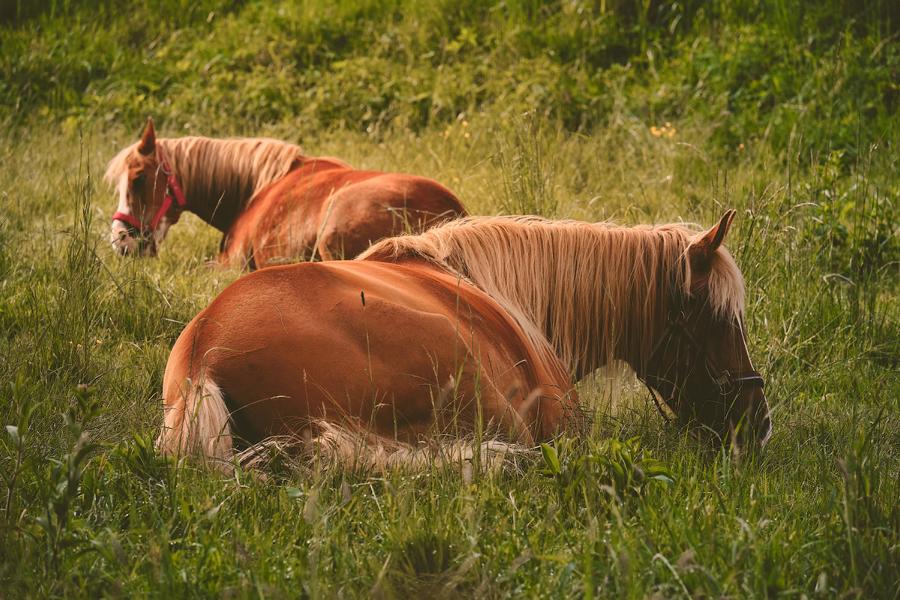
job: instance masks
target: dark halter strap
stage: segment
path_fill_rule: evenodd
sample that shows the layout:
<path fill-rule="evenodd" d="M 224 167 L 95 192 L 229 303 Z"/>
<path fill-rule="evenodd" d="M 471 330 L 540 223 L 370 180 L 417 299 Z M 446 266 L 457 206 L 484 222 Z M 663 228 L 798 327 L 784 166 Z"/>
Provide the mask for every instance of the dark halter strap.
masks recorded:
<path fill-rule="evenodd" d="M 765 382 L 761 374 L 755 370 L 750 370 L 733 374 L 729 370 L 720 368 L 717 362 L 706 353 L 703 346 L 696 338 L 687 325 L 688 319 L 682 306 L 681 298 L 677 298 L 672 300 L 674 309 L 670 311 L 666 328 L 654 347 L 645 364 L 649 365 L 653 363 L 662 349 L 672 341 L 680 339 L 687 343 L 695 352 L 697 356 L 701 356 L 706 369 L 723 394 L 728 390 L 738 390 L 748 386 L 764 388 Z M 670 417 L 666 415 L 654 390 L 654 384 L 658 384 L 665 378 L 645 372 L 639 374 L 642 381 L 647 388 L 660 414 L 668 421 Z M 669 399 L 663 398 L 663 402 L 671 411 L 676 411 L 675 391 L 678 389 L 673 385 L 672 395 Z"/>
<path fill-rule="evenodd" d="M 166 158 L 162 146 L 157 146 L 157 154 L 159 161 L 159 167 L 167 177 L 167 182 L 164 200 L 147 227 L 141 220 L 132 215 L 117 211 L 112 217 L 113 221 L 118 220 L 126 223 L 146 237 L 154 233 L 164 217 L 168 215 L 172 225 L 178 221 L 182 212 L 187 209 L 187 201 L 180 185 Z"/>

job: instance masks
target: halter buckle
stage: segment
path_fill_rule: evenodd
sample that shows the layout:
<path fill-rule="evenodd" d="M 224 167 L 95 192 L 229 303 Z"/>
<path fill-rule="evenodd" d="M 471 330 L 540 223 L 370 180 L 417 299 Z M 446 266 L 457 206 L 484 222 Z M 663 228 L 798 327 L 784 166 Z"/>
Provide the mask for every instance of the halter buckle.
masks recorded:
<path fill-rule="evenodd" d="M 735 381 L 731 376 L 730 371 L 724 370 L 714 377 L 714 381 L 717 386 L 721 389 L 725 389 L 732 386 Z"/>

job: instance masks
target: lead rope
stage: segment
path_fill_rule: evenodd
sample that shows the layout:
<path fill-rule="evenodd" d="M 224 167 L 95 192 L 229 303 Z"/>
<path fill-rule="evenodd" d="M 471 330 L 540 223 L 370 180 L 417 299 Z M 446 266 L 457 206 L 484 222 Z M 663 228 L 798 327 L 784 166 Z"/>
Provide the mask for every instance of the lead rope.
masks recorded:
<path fill-rule="evenodd" d="M 662 407 L 660 399 L 649 384 L 644 377 L 638 377 L 645 386 L 653 401 L 655 407 L 660 415 L 667 423 L 671 423 L 672 419 L 666 413 Z M 658 352 L 663 345 L 673 335 L 673 323 L 670 318 L 669 323 L 660 338 L 654 346 L 649 357 L 648 362 L 652 362 Z"/>
<path fill-rule="evenodd" d="M 672 423 L 672 418 L 667 415 L 661 406 L 660 401 L 657 395 L 645 380 L 643 382 L 649 393 L 653 401 L 654 405 L 662 418 L 668 423 Z"/>

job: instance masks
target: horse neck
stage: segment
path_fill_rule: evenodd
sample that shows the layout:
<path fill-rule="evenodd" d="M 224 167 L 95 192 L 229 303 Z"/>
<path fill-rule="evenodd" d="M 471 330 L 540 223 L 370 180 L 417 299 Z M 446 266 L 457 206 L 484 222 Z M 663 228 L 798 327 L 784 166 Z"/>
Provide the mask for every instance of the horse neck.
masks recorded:
<path fill-rule="evenodd" d="M 226 151 L 228 145 L 241 142 L 198 137 L 158 139 L 184 193 L 187 203 L 187 209 L 209 224 L 223 232 L 227 232 L 253 198 L 260 185 L 260 177 L 271 176 L 271 170 L 258 171 L 253 169 L 244 152 Z M 248 141 L 247 153 L 253 151 L 252 144 Z"/>
<path fill-rule="evenodd" d="M 537 345 L 549 343 L 553 351 L 579 379 L 602 366 L 621 359 L 638 368 L 647 359 L 664 326 L 672 296 L 672 285 L 683 285 L 679 258 L 685 247 L 685 234 L 676 228 L 640 229 L 615 228 L 604 225 L 543 225 L 546 236 L 519 247 L 509 247 L 509 237 L 504 241 L 510 255 L 489 257 L 463 267 L 477 284 L 499 299 L 521 324 Z"/>

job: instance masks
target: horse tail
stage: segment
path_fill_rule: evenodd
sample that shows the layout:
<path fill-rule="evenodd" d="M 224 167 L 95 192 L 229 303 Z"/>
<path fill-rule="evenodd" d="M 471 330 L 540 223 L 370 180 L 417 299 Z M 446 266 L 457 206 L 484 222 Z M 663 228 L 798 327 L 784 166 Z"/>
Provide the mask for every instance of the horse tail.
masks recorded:
<path fill-rule="evenodd" d="M 230 462 L 233 452 L 231 416 L 225 403 L 225 394 L 208 373 L 202 373 L 194 379 L 177 372 L 170 375 L 171 368 L 167 368 L 164 389 L 164 408 L 165 414 L 162 430 L 156 443 L 160 452 L 176 456 L 194 454 L 219 462 Z"/>
<path fill-rule="evenodd" d="M 305 439 L 292 436 L 273 436 L 238 453 L 237 458 L 244 468 L 266 468 L 270 462 L 284 456 L 305 461 L 315 461 L 325 466 L 359 468 L 380 473 L 396 469 L 405 471 L 420 472 L 436 468 L 461 468 L 463 472 L 477 465 L 481 470 L 494 471 L 511 464 L 528 454 L 532 454 L 532 450 L 522 445 L 497 439 L 479 441 L 472 439 L 433 439 L 430 444 L 417 446 L 365 431 L 362 427 L 319 419 L 311 422 Z"/>

